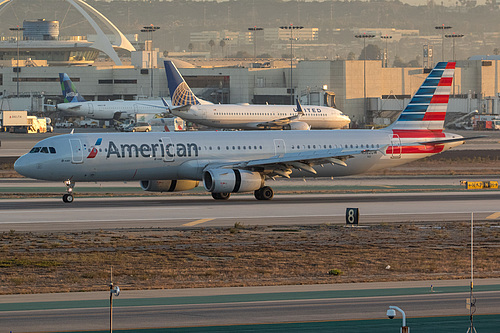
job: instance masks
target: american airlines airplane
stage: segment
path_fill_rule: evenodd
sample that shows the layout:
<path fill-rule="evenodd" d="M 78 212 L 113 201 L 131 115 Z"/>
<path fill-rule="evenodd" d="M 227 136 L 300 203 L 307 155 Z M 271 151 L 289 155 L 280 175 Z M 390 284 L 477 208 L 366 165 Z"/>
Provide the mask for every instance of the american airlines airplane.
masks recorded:
<path fill-rule="evenodd" d="M 78 92 L 74 84 L 66 73 L 59 73 L 62 91 L 64 98 L 64 103 L 57 104 L 57 109 L 71 115 L 87 117 L 98 120 L 121 120 L 131 118 L 138 114 L 154 114 L 161 113 L 160 109 L 164 109 L 163 101 L 161 99 L 144 101 L 143 102 L 118 100 L 114 101 L 86 101 Z"/>
<path fill-rule="evenodd" d="M 376 130 L 353 129 L 348 130 L 292 131 L 224 131 L 165 133 L 102 133 L 68 134 L 48 138 L 37 143 L 30 152 L 20 157 L 15 163 L 15 171 L 27 177 L 38 179 L 64 182 L 68 191 L 63 197 L 63 202 L 72 202 L 74 182 L 117 181 L 130 181 L 137 180 L 145 191 L 167 192 L 188 190 L 196 187 L 201 180 L 205 188 L 216 199 L 228 199 L 232 192 L 253 192 L 257 200 L 271 200 L 274 194 L 272 187 L 266 186 L 265 181 L 277 177 L 335 177 L 359 174 L 369 171 L 397 166 L 442 152 L 463 143 L 467 139 L 459 135 L 442 132 L 455 68 L 455 62 L 441 62 L 436 65 L 415 95 L 396 121 L 387 128 Z M 194 100 L 194 96 L 187 91 L 186 99 Z"/>
<path fill-rule="evenodd" d="M 318 129 L 339 129 L 347 126 L 350 122 L 350 118 L 335 108 L 323 106 L 304 106 L 302 114 L 292 105 L 261 105 L 239 104 L 206 104 L 195 96 L 172 61 L 164 61 L 170 95 L 172 100 L 171 113 L 186 120 L 210 127 L 228 129 L 243 129 L 247 130 L 270 129 L 278 130 L 285 129 L 299 130 Z"/>

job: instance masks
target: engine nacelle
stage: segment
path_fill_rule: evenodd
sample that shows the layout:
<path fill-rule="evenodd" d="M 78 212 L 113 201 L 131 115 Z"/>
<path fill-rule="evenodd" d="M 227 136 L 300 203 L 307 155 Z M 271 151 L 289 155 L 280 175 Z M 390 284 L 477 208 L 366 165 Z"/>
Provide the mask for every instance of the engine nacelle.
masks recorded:
<path fill-rule="evenodd" d="M 145 181 L 140 181 L 140 186 L 144 191 L 161 192 L 173 192 L 184 191 L 192 189 L 198 186 L 199 181 L 186 180 L 147 180 Z"/>
<path fill-rule="evenodd" d="M 233 169 L 211 169 L 204 172 L 203 179 L 204 186 L 207 191 L 214 193 L 221 193 L 244 192 L 254 191 L 263 187 L 264 185 L 264 177 L 259 173 L 245 170 Z"/>
<path fill-rule="evenodd" d="M 285 129 L 290 130 L 310 130 L 310 125 L 304 122 L 300 121 L 295 121 L 297 122 L 292 122 L 287 125 L 284 126 Z"/>

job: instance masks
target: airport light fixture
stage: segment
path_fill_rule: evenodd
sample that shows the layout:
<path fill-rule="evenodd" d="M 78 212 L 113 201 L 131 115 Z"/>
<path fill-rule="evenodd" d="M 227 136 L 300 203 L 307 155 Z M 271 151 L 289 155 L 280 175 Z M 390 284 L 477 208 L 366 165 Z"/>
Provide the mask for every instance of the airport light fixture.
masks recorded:
<path fill-rule="evenodd" d="M 254 59 L 256 59 L 256 33 L 257 31 L 261 31 L 264 29 L 260 27 L 255 26 L 247 29 L 250 31 L 252 31 L 254 46 Z"/>
<path fill-rule="evenodd" d="M 387 315 L 389 319 L 394 319 L 396 315 L 396 311 L 400 312 L 402 315 L 402 326 L 400 332 L 403 333 L 409 333 L 410 331 L 409 327 L 407 326 L 406 325 L 406 316 L 404 311 L 400 308 L 396 306 L 389 306 L 389 308 L 387 311 Z"/>
<path fill-rule="evenodd" d="M 444 61 L 444 39 L 445 39 L 444 35 L 444 31 L 452 28 L 451 26 L 447 26 L 443 24 L 440 26 L 436 26 L 435 29 L 437 30 L 441 30 L 442 34 L 442 61 Z"/>
<path fill-rule="evenodd" d="M 17 97 L 19 97 L 19 74 L 20 70 L 19 65 L 20 52 L 19 47 L 19 31 L 23 31 L 25 29 L 18 26 L 20 25 L 18 25 L 14 28 L 9 28 L 9 30 L 14 31 L 16 31 L 16 35 L 17 51 L 17 60 L 16 71 L 17 77 L 16 81 L 17 85 Z"/>
<path fill-rule="evenodd" d="M 457 60 L 456 59 L 455 54 L 455 41 L 457 38 L 461 38 L 465 36 L 462 34 L 458 34 L 454 33 L 452 34 L 448 34 L 444 36 L 447 38 L 451 38 L 453 43 L 452 47 L 453 49 L 453 61 Z"/>
<path fill-rule="evenodd" d="M 160 27 L 159 26 L 155 26 L 152 24 L 148 25 L 150 26 L 145 26 L 139 31 L 148 33 L 149 40 L 151 40 L 150 50 L 148 54 L 149 54 L 150 75 L 151 79 L 150 88 L 150 97 L 153 97 L 153 45 L 153 34 L 155 31 L 160 29 Z"/>
<path fill-rule="evenodd" d="M 370 34 L 362 33 L 364 34 L 355 35 L 355 38 L 359 38 L 363 40 L 363 54 L 364 52 L 363 59 L 363 91 L 364 111 L 363 109 L 365 116 L 367 111 L 366 90 L 366 39 L 370 38 L 374 38 L 375 36 L 374 34 Z"/>
<path fill-rule="evenodd" d="M 285 30 L 290 30 L 290 104 L 292 105 L 296 104 L 294 102 L 293 79 L 293 30 L 299 30 L 305 28 L 302 26 L 295 26 L 291 24 L 287 26 L 282 26 L 278 28 Z"/>
<path fill-rule="evenodd" d="M 392 37 L 392 36 L 385 34 L 387 35 L 382 35 L 381 38 L 385 40 L 385 52 L 384 67 L 387 68 L 388 68 L 388 40 L 393 38 Z"/>

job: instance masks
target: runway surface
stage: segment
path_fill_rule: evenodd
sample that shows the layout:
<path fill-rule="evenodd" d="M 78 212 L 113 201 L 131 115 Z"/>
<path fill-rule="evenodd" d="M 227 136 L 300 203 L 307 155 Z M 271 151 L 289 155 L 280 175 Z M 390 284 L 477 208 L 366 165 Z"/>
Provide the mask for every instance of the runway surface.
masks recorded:
<path fill-rule="evenodd" d="M 469 221 L 473 211 L 476 221 L 485 220 L 492 222 L 500 219 L 499 207 L 500 191 L 493 192 L 449 192 L 427 193 L 319 194 L 281 195 L 270 201 L 265 202 L 255 200 L 251 195 L 237 195 L 226 201 L 216 201 L 208 196 L 182 196 L 160 197 L 78 198 L 73 204 L 65 204 L 59 198 L 37 199 L 0 199 L 0 231 L 14 230 L 19 231 L 82 230 L 91 229 L 178 227 L 232 226 L 237 222 L 247 225 L 280 225 L 303 224 L 344 224 L 346 208 L 360 208 L 360 224 L 381 223 L 399 223 L 457 221 Z"/>
<path fill-rule="evenodd" d="M 396 305 L 404 309 L 409 317 L 462 316 L 463 322 L 468 312 L 464 306 L 467 293 L 466 281 L 416 281 L 418 282 L 349 284 L 309 286 L 254 287 L 246 288 L 221 288 L 192 290 L 129 291 L 123 290 L 121 296 L 114 299 L 114 329 L 123 329 L 212 326 L 217 325 L 233 325 L 303 323 L 319 321 L 385 319 L 385 313 L 389 305 Z M 52 295 L 26 295 L 17 297 L 17 302 L 12 302 L 13 296 L 0 296 L 0 320 L 3 328 L 17 332 L 50 331 L 102 330 L 108 328 L 109 318 L 107 292 Z M 498 314 L 500 298 L 498 279 L 478 281 L 476 295 L 478 307 L 476 315 Z M 336 328 L 333 321 L 329 327 Z M 251 331 L 260 331 L 258 327 Z M 433 283 L 433 289 L 428 288 Z"/>

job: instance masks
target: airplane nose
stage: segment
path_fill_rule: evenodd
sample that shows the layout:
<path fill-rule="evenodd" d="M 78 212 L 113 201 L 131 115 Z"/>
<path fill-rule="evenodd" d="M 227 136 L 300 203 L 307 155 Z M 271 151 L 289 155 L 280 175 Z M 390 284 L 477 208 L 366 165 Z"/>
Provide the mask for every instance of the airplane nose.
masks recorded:
<path fill-rule="evenodd" d="M 31 177 L 32 174 L 35 169 L 35 165 L 31 162 L 29 157 L 25 155 L 24 155 L 20 157 L 15 161 L 14 166 L 15 171 L 22 175 L 26 177 Z"/>

